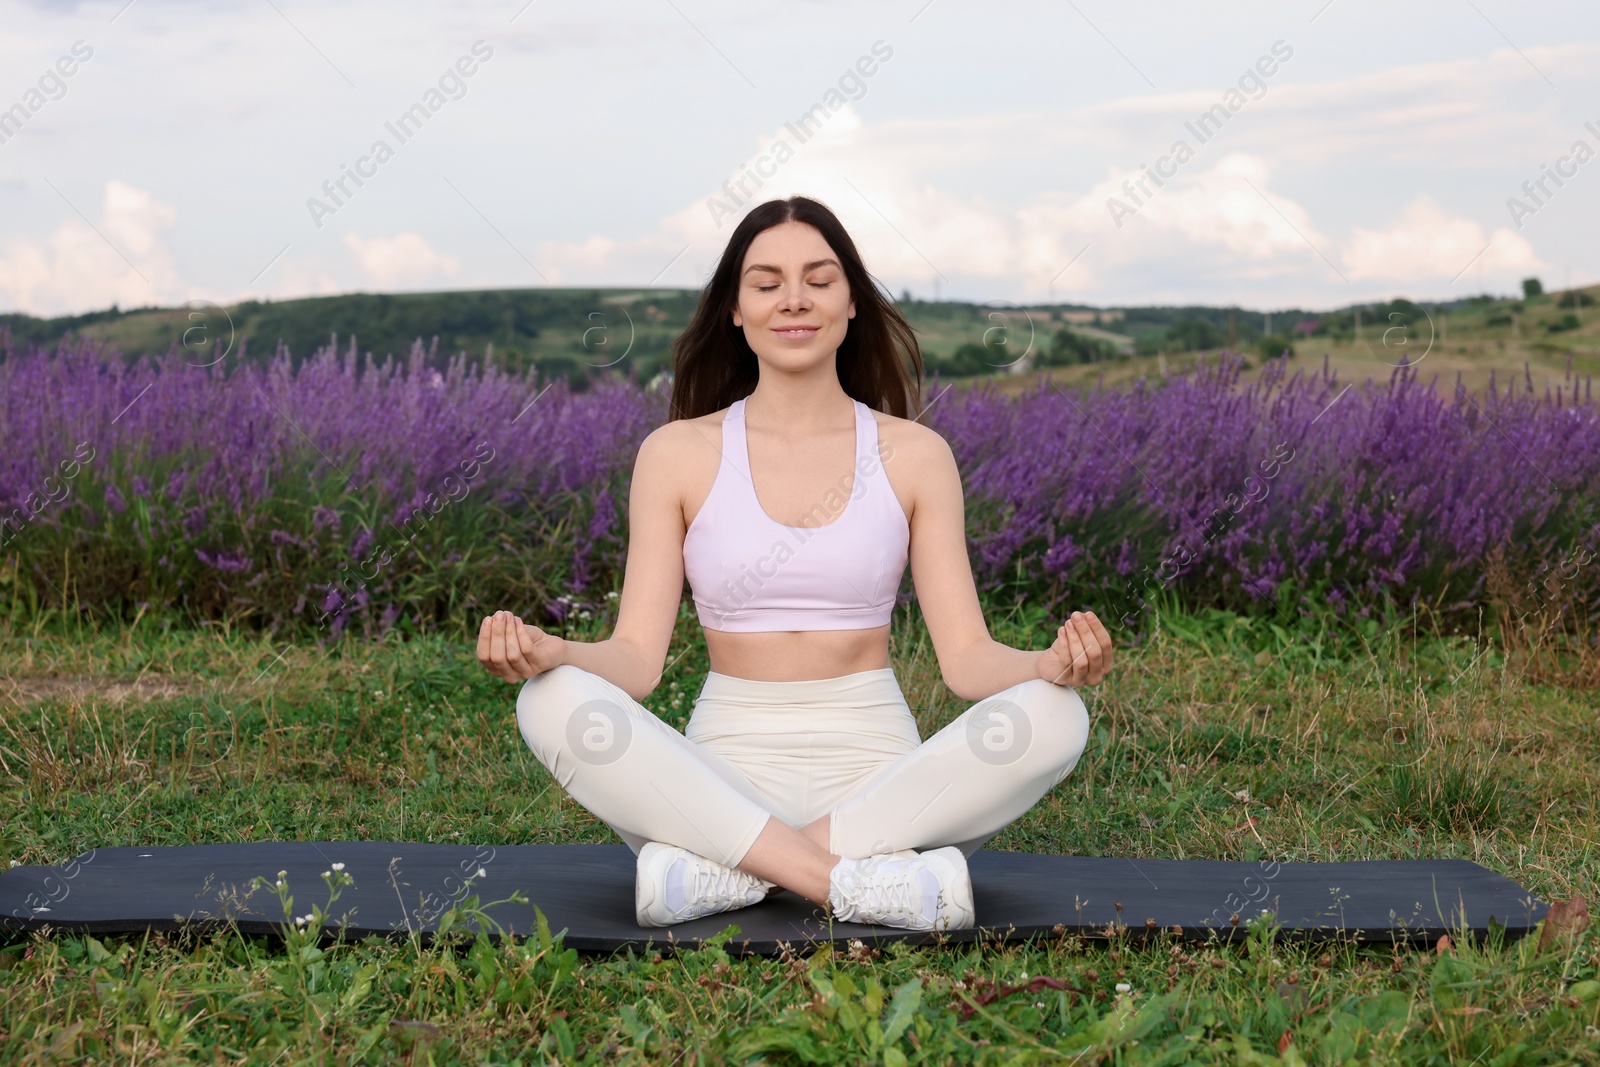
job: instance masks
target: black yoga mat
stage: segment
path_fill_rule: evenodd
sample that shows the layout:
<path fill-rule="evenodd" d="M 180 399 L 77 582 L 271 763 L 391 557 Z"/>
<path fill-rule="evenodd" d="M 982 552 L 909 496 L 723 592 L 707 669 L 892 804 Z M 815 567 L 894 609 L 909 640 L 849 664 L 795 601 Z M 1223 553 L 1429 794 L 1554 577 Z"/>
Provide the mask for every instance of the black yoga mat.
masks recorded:
<path fill-rule="evenodd" d="M 735 923 L 742 929 L 725 947 L 732 953 L 776 954 L 784 942 L 797 951 L 828 940 L 843 948 L 848 941 L 929 943 L 941 935 L 850 923 L 827 923 L 819 909 L 794 893 L 779 893 L 754 906 L 664 928 L 640 928 L 634 918 L 635 855 L 623 844 L 472 845 L 370 841 L 217 844 L 98 848 L 58 867 L 16 867 L 0 874 L 0 928 L 13 936 L 40 929 L 95 933 L 212 928 L 234 921 L 243 933 L 279 933 L 284 909 L 270 888 L 251 890 L 256 875 L 273 884 L 284 870 L 295 916 L 329 900 L 321 874 L 339 862 L 354 880 L 332 907 L 329 930 L 353 937 L 433 932 L 444 910 L 476 893 L 485 906 L 520 890 L 530 903 L 487 906 L 485 914 L 520 939 L 536 932 L 534 904 L 570 947 L 586 952 L 691 946 Z M 1139 937 L 1153 927 L 1192 938 L 1245 936 L 1244 922 L 1271 910 L 1285 937 L 1419 942 L 1467 929 L 1482 937 L 1495 922 L 1510 940 L 1530 932 L 1549 906 L 1504 876 L 1466 860 L 1392 860 L 1327 863 L 1285 863 L 1080 857 L 980 850 L 969 859 L 979 926 L 942 935 L 952 942 L 1072 933 Z"/>

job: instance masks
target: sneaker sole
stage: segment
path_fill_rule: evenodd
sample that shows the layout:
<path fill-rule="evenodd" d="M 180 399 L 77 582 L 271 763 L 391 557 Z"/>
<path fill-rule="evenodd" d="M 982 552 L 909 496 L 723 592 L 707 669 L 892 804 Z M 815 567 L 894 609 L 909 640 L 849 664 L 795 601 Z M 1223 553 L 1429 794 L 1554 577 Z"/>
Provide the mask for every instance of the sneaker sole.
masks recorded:
<path fill-rule="evenodd" d="M 663 920 L 651 913 L 658 903 L 655 890 L 664 875 L 665 868 L 672 862 L 675 849 L 670 845 L 652 841 L 645 844 L 638 855 L 636 865 L 636 884 L 635 891 L 636 921 L 639 926 L 647 928 L 656 928 L 673 925 L 671 918 Z M 665 901 L 660 901 L 663 909 Z"/>
<path fill-rule="evenodd" d="M 921 857 L 938 877 L 949 912 L 948 928 L 936 921 L 936 928 L 967 929 L 975 925 L 975 908 L 966 858 L 959 848 L 951 845 L 921 853 Z"/>

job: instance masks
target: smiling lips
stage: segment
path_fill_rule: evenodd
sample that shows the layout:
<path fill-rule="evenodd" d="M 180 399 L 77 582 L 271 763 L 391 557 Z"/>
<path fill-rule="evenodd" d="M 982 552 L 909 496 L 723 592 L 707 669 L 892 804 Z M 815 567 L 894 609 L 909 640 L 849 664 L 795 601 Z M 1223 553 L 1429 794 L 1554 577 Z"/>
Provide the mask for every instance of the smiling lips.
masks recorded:
<path fill-rule="evenodd" d="M 798 339 L 808 339 L 815 335 L 820 328 L 816 326 L 806 326 L 782 328 L 774 330 L 782 337 Z"/>

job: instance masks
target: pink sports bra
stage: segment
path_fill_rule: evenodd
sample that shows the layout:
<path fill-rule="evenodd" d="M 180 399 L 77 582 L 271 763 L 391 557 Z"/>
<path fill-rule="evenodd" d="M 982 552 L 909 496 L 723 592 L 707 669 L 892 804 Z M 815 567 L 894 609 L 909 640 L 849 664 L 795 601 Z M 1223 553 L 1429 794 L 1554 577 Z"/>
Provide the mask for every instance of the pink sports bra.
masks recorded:
<path fill-rule="evenodd" d="M 848 498 L 841 487 L 829 491 L 810 513 L 829 522 L 817 527 L 790 527 L 768 517 L 758 502 L 751 476 L 744 416 L 745 398 L 730 405 L 722 421 L 721 462 L 711 491 L 684 536 L 684 564 L 701 624 L 708 629 L 737 632 L 860 629 L 888 625 L 908 559 L 909 526 L 904 510 L 894 494 L 879 458 L 877 424 L 870 408 L 856 400 L 856 464 Z"/>

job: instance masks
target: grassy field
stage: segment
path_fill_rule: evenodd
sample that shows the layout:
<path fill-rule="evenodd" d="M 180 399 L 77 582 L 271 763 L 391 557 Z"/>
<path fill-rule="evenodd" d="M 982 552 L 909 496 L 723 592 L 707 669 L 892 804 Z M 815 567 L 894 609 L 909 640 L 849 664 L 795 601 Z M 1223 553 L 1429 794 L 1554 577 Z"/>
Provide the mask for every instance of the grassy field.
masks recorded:
<path fill-rule="evenodd" d="M 434 946 L 380 941 L 318 946 L 312 938 L 31 937 L 0 947 L 0 1062 L 519 1063 L 559 1062 L 770 1063 L 1600 1063 L 1600 929 L 1554 939 L 1397 949 L 1380 945 L 1275 943 L 1266 925 L 1238 944 L 1083 940 L 829 952 L 779 960 L 730 958 L 717 944 L 672 956 L 578 957 L 554 939 Z M 1094 732 L 1078 769 L 988 848 L 1059 853 L 1284 861 L 1461 856 L 1514 878 L 1547 902 L 1596 896 L 1600 830 L 1592 798 L 1600 767 L 1593 692 L 1533 681 L 1515 647 L 1465 637 L 1431 638 L 1407 621 L 1343 631 L 1314 619 L 1297 632 L 1212 611 L 1196 618 L 1162 610 L 1152 640 L 1124 650 L 1109 680 L 1086 691 Z M 513 721 L 515 689 L 481 671 L 467 638 L 343 644 L 326 653 L 217 626 L 188 633 L 147 617 L 115 633 L 59 617 L 0 626 L 0 863 L 57 864 L 96 846 L 336 838 L 498 843 L 615 841 L 609 830 L 562 793 L 525 747 Z M 965 709 L 945 688 L 915 609 L 901 613 L 890 647 L 897 675 L 925 736 Z M 671 654 L 684 653 L 645 704 L 681 729 L 707 668 L 703 640 L 686 604 Z M 1052 624 L 996 610 L 987 615 L 997 640 L 1042 649 Z M 600 616 L 567 636 L 603 637 L 612 621 Z M 301 905 L 327 893 L 294 886 Z"/>
<path fill-rule="evenodd" d="M 1332 371 L 1344 382 L 1387 381 L 1402 358 L 1415 362 L 1422 380 L 1447 397 L 1454 391 L 1457 375 L 1469 391 L 1484 391 L 1492 377 L 1502 391 L 1509 382 L 1540 395 L 1561 387 L 1566 397 L 1585 386 L 1585 375 L 1600 375 L 1600 313 L 1588 305 L 1572 312 L 1581 322 L 1576 328 L 1549 332 L 1568 312 L 1557 304 L 1563 294 L 1547 294 L 1522 301 L 1502 300 L 1440 316 L 1405 329 L 1385 330 L 1385 323 L 1369 324 L 1359 340 L 1350 336 L 1295 339 L 1295 359 L 1308 373 L 1320 372 L 1325 355 Z M 1200 357 L 1216 363 L 1217 353 L 1184 352 L 1132 356 L 1101 363 L 1033 369 L 1028 373 L 994 375 L 994 386 L 1007 395 L 1036 387 L 1040 373 L 1063 385 L 1104 381 L 1107 386 L 1129 383 L 1143 376 L 1155 382 L 1186 370 Z M 1041 343 L 1063 323 L 1048 310 L 1033 310 L 1033 335 Z M 1256 354 L 1240 381 L 1249 382 L 1261 373 L 1262 360 Z M 1253 343 L 1238 345 L 1240 351 L 1254 351 Z M 1587 291 L 1591 298 L 1600 297 L 1600 288 Z"/>

